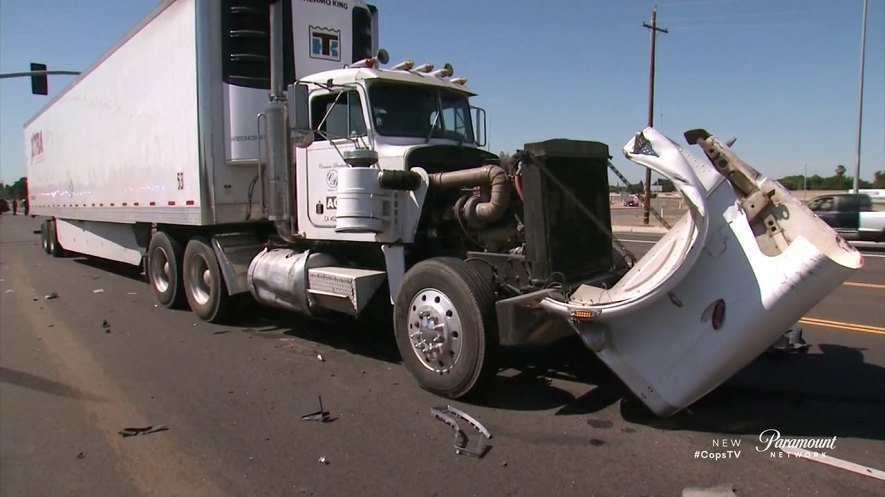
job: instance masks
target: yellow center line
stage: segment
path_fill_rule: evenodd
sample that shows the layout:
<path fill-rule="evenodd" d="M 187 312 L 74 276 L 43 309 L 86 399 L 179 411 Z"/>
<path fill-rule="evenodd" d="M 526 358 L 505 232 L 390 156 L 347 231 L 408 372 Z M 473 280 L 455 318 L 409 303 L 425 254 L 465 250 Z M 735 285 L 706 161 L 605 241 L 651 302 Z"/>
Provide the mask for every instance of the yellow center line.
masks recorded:
<path fill-rule="evenodd" d="M 868 283 L 852 282 L 843 282 L 843 286 L 850 286 L 866 288 L 881 289 L 885 289 L 885 285 Z"/>
<path fill-rule="evenodd" d="M 812 325 L 843 330 L 870 333 L 874 334 L 885 335 L 885 327 L 881 327 L 861 324 L 836 321 L 822 319 L 810 317 L 804 317 L 799 320 L 800 324 Z"/>

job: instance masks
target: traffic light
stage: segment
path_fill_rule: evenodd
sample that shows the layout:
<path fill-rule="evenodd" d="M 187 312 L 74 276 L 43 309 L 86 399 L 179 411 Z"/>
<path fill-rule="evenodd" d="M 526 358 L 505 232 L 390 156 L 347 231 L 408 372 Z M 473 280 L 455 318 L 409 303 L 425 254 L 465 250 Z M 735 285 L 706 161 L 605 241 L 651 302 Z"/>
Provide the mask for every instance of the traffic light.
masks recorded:
<path fill-rule="evenodd" d="M 32 93 L 36 95 L 48 95 L 48 80 L 47 76 L 44 72 L 43 74 L 37 75 L 32 74 L 31 77 Z M 31 63 L 30 68 L 32 72 L 37 71 L 46 71 L 47 68 L 46 64 L 35 63 Z"/>

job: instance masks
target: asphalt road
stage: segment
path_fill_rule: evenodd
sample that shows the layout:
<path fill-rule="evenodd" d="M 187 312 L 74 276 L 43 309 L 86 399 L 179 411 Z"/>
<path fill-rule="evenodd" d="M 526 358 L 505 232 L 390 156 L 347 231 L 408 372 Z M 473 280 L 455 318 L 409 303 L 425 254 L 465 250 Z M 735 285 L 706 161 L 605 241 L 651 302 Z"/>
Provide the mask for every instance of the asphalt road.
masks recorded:
<path fill-rule="evenodd" d="M 686 411 L 664 420 L 652 417 L 584 347 L 574 339 L 541 348 L 511 351 L 490 393 L 478 401 L 454 403 L 481 421 L 492 432 L 491 449 L 483 459 L 454 454 L 452 430 L 430 416 L 430 408 L 446 402 L 417 388 L 399 361 L 388 324 L 316 323 L 283 313 L 262 312 L 229 325 L 205 325 L 190 313 L 156 307 L 148 287 L 132 268 L 76 257 L 53 259 L 39 250 L 36 219 L 4 216 L 0 218 L 0 495 L 182 495 L 443 495 L 447 496 L 560 495 L 680 495 L 684 488 L 724 485 L 740 495 L 883 495 L 885 482 L 806 459 L 773 457 L 756 449 L 761 431 L 776 428 L 785 436 L 838 437 L 830 456 L 882 470 L 885 464 L 885 257 L 867 257 L 867 266 L 808 315 L 831 324 L 802 324 L 812 349 L 804 356 L 765 356 Z M 318 395 L 334 420 L 326 424 L 300 420 L 301 416 L 318 410 Z M 169 430 L 126 438 L 117 433 L 126 427 L 162 426 Z M 648 246 L 648 237 L 636 233 L 623 236 L 638 253 Z M 729 449 L 741 452 L 723 460 L 696 458 L 695 453 L 724 453 Z"/>

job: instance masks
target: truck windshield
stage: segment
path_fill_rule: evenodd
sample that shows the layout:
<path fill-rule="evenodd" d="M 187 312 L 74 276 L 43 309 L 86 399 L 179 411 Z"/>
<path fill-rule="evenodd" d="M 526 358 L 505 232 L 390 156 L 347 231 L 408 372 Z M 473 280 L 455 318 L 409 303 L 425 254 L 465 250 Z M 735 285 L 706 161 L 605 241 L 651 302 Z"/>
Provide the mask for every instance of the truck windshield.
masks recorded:
<path fill-rule="evenodd" d="M 402 84 L 386 82 L 374 82 L 369 88 L 369 98 L 375 130 L 381 135 L 430 138 L 448 138 L 464 143 L 474 143 L 474 134 L 467 95 L 455 91 L 433 86 Z"/>

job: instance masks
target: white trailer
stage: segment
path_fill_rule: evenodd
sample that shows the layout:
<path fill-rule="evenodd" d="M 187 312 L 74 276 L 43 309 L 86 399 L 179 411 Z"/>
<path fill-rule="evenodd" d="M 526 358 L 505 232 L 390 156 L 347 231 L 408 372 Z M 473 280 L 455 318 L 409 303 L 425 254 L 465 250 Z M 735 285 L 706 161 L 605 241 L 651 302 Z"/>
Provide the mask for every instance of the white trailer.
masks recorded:
<path fill-rule="evenodd" d="M 243 0 L 168 0 L 160 3 L 154 11 L 25 125 L 25 148 L 28 158 L 29 197 L 34 214 L 54 216 L 60 242 L 66 249 L 137 264 L 143 255 L 136 240 L 144 238 L 136 225 L 162 223 L 179 226 L 211 226 L 261 221 L 259 190 L 253 183 L 258 173 L 260 139 L 256 118 L 267 100 L 270 62 L 267 2 Z M 336 2 L 286 2 L 286 77 L 288 81 L 323 70 L 338 68 L 377 51 L 377 10 L 360 1 Z M 102 243 L 106 232 L 115 231 L 119 243 Z"/>
<path fill-rule="evenodd" d="M 250 297 L 262 304 L 306 314 L 334 312 L 360 317 L 370 305 L 390 308 L 402 360 L 422 387 L 453 399 L 473 392 L 496 373 L 497 348 L 576 334 L 657 414 L 668 415 L 694 402 L 757 356 L 824 296 L 863 264 L 859 254 L 778 184 L 747 166 L 724 144 L 700 129 L 685 134 L 689 143 L 701 146 L 707 159 L 699 160 L 651 127 L 641 131 L 623 148 L 628 158 L 669 178 L 689 205 L 689 212 L 638 262 L 611 234 L 607 175 L 609 148 L 603 143 L 560 139 L 526 145 L 508 169 L 484 149 L 484 112 L 468 103 L 474 94 L 447 64 L 439 69 L 405 60 L 388 68 L 386 52 L 377 51 L 377 11 L 358 2 L 312 1 L 249 1 L 176 0 L 167 2 L 24 127 L 30 155 L 31 202 L 35 213 L 52 216 L 43 229 L 44 249 L 58 256 L 66 250 L 143 265 L 157 300 L 169 308 L 187 303 L 203 320 L 223 320 L 234 297 Z M 246 38 L 245 48 L 230 48 Z"/>

